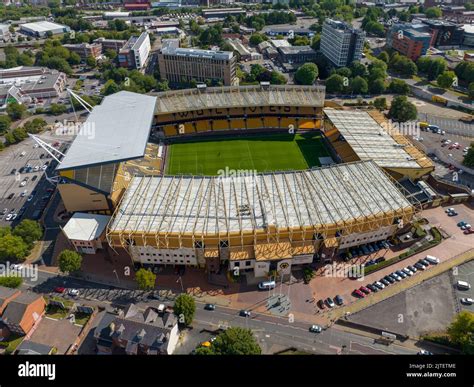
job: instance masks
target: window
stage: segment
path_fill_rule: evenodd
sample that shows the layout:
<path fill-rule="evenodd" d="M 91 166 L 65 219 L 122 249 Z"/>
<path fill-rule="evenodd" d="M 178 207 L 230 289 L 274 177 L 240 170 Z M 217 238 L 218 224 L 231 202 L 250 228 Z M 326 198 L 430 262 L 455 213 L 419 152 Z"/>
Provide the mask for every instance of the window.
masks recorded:
<path fill-rule="evenodd" d="M 245 264 L 247 266 L 251 266 L 251 261 L 246 261 Z"/>

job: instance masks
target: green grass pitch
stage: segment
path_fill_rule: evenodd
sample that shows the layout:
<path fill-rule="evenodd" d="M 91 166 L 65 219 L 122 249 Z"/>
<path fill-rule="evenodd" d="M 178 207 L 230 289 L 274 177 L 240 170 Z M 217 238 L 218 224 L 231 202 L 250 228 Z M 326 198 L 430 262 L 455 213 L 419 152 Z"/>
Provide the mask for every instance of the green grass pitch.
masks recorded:
<path fill-rule="evenodd" d="M 169 155 L 166 173 L 170 175 L 180 174 L 203 175 L 217 175 L 219 170 L 227 169 L 236 170 L 245 170 L 261 172 L 291 170 L 301 170 L 316 166 L 320 166 L 319 157 L 325 157 L 330 155 L 324 144 L 320 134 L 308 132 L 303 134 L 278 134 L 211 137 L 173 142 L 169 148 Z"/>

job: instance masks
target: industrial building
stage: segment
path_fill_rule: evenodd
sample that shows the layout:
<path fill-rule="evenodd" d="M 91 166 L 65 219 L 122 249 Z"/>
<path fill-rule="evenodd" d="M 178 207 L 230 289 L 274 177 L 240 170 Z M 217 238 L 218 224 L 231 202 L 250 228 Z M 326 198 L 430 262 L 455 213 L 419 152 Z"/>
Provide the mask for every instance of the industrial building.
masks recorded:
<path fill-rule="evenodd" d="M 48 36 L 49 34 L 54 35 L 58 35 L 70 32 L 70 27 L 52 22 L 48 21 L 37 21 L 39 22 L 26 23 L 20 25 L 20 32 L 24 33 L 31 36 L 44 38 Z"/>
<path fill-rule="evenodd" d="M 171 84 L 189 83 L 193 80 L 199 82 L 205 82 L 208 80 L 217 82 L 221 82 L 226 86 L 234 85 L 239 82 L 236 73 L 236 65 L 237 59 L 233 52 L 204 50 L 191 48 L 180 48 L 177 40 L 171 39 L 164 42 L 161 51 L 158 56 L 158 61 L 160 76 Z"/>
<path fill-rule="evenodd" d="M 361 59 L 366 33 L 361 30 L 352 28 L 351 26 L 343 22 L 330 19 L 326 19 L 323 25 L 320 47 L 323 54 L 334 66 L 339 67 L 347 66 L 354 61 Z"/>

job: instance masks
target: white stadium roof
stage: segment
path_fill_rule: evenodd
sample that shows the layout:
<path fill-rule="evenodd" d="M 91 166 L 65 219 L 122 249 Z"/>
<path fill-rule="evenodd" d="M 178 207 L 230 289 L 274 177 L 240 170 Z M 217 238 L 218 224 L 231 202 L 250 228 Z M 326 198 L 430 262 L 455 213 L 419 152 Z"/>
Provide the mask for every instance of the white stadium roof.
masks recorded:
<path fill-rule="evenodd" d="M 405 146 L 396 142 L 388 130 L 384 128 L 372 117 L 367 112 L 350 110 L 337 110 L 328 108 L 323 111 L 361 160 L 374 160 L 380 167 L 419 168 L 420 166 L 416 160 L 405 150 Z"/>
<path fill-rule="evenodd" d="M 373 161 L 363 161 L 310 170 L 253 175 L 247 178 L 239 177 L 228 178 L 189 176 L 134 176 L 121 203 L 109 225 L 109 232 L 175 233 L 180 234 L 188 233 L 200 236 L 236 232 L 263 230 L 273 226 L 277 228 L 295 228 L 338 223 L 342 227 L 344 223 L 361 218 L 411 209 L 413 207 L 388 176 Z"/>
<path fill-rule="evenodd" d="M 156 97 L 139 94 L 126 91 L 121 91 L 115 94 L 105 97 L 100 105 L 94 107 L 57 169 L 62 170 L 81 168 L 143 157 L 154 117 L 154 112 L 156 101 Z"/>

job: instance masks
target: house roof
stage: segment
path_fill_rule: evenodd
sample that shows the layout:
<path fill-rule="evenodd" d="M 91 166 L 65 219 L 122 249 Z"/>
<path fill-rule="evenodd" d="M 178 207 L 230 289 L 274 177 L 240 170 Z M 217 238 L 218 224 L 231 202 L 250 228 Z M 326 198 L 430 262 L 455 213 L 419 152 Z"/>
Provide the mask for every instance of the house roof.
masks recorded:
<path fill-rule="evenodd" d="M 23 340 L 21 344 L 17 347 L 17 354 L 22 355 L 47 355 L 52 351 L 53 347 L 54 346 L 51 346 L 39 343 L 29 340 Z"/>
<path fill-rule="evenodd" d="M 9 298 L 15 294 L 19 292 L 19 290 L 15 289 L 11 289 L 6 287 L 0 286 L 0 306 L 2 305 L 7 298 Z"/>
<path fill-rule="evenodd" d="M 3 321 L 8 324 L 12 323 L 16 324 L 20 323 L 23 317 L 28 306 L 32 303 L 43 296 L 37 294 L 28 292 L 29 293 L 22 293 L 13 300 L 9 302 L 2 316 Z"/>

